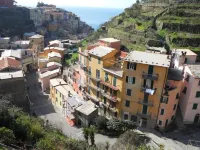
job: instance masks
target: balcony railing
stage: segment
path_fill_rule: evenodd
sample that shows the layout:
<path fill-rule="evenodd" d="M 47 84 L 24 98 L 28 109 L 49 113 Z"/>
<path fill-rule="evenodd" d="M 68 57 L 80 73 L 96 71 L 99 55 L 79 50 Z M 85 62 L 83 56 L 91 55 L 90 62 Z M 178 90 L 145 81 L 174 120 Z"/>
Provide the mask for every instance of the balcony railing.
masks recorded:
<path fill-rule="evenodd" d="M 141 91 L 147 93 L 151 95 L 154 95 L 156 91 L 156 89 L 152 89 L 147 87 L 143 87 L 142 85 L 141 90 Z"/>
<path fill-rule="evenodd" d="M 148 113 L 144 114 L 143 112 L 139 111 L 138 110 L 137 115 L 143 118 L 151 118 L 151 113 Z"/>
<path fill-rule="evenodd" d="M 143 105 L 152 106 L 153 106 L 153 102 L 151 101 L 146 101 L 148 102 L 141 100 L 139 100 L 138 103 Z"/>
<path fill-rule="evenodd" d="M 109 95 L 105 92 L 103 91 L 105 90 L 101 90 L 101 92 L 102 96 L 103 96 L 114 102 L 117 102 L 117 96 L 113 96 Z"/>
<path fill-rule="evenodd" d="M 97 105 L 99 105 L 99 99 L 92 96 L 88 93 L 87 92 L 85 93 L 87 97 Z"/>
<path fill-rule="evenodd" d="M 144 79 L 157 80 L 158 80 L 158 74 L 150 74 L 143 72 L 142 76 Z"/>
<path fill-rule="evenodd" d="M 87 76 L 92 79 L 99 82 L 100 81 L 100 77 L 94 77 L 90 74 L 92 73 L 87 73 Z"/>
<path fill-rule="evenodd" d="M 101 91 L 101 89 L 96 86 L 92 86 L 89 84 L 87 84 L 89 87 L 97 91 Z"/>
<path fill-rule="evenodd" d="M 105 81 L 101 80 L 101 84 L 102 84 L 116 91 L 120 89 L 118 88 L 107 81 Z"/>

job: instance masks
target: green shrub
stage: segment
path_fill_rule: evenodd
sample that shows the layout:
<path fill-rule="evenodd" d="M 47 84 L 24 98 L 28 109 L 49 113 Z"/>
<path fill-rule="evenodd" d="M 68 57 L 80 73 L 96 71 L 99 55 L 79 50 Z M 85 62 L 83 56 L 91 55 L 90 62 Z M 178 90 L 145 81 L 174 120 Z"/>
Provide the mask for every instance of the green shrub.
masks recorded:
<path fill-rule="evenodd" d="M 14 142 L 15 138 L 14 134 L 12 130 L 8 129 L 5 127 L 1 127 L 0 130 L 0 141 L 6 143 L 13 143 Z"/>

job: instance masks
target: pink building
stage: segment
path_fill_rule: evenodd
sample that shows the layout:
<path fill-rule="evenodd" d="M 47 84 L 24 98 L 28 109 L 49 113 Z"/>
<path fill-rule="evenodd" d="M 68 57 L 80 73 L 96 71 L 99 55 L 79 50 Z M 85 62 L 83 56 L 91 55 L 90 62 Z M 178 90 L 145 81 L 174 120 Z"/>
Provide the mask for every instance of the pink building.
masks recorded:
<path fill-rule="evenodd" d="M 42 91 L 45 91 L 50 89 L 50 79 L 57 77 L 61 75 L 61 69 L 60 69 L 62 65 L 58 63 L 54 62 L 51 62 L 47 64 L 48 68 L 45 68 L 39 69 L 39 77 L 40 77 L 39 81 L 41 84 Z"/>
<path fill-rule="evenodd" d="M 194 64 L 192 65 L 188 65 L 184 67 L 184 82 L 182 88 L 181 96 L 180 107 L 182 115 L 183 121 L 186 124 L 190 124 L 194 123 L 195 124 L 200 123 L 200 64 Z"/>
<path fill-rule="evenodd" d="M 166 128 L 170 123 L 172 123 L 175 117 L 179 101 L 181 88 L 183 78 L 182 71 L 181 71 L 177 69 L 170 68 L 168 72 L 167 82 L 166 83 L 163 93 L 160 106 L 158 120 L 158 125 L 162 130 L 162 128 Z"/>
<path fill-rule="evenodd" d="M 197 54 L 196 54 L 190 50 L 186 49 L 176 49 L 178 50 L 174 50 L 172 56 L 172 64 L 171 62 L 172 67 L 180 69 L 182 72 L 184 79 L 182 83 L 182 86 L 180 96 L 180 100 L 179 104 L 183 120 L 184 123 L 187 124 L 199 123 L 200 122 L 199 118 L 200 110 L 200 101 L 199 103 L 200 97 L 200 64 L 197 64 L 196 62 Z"/>

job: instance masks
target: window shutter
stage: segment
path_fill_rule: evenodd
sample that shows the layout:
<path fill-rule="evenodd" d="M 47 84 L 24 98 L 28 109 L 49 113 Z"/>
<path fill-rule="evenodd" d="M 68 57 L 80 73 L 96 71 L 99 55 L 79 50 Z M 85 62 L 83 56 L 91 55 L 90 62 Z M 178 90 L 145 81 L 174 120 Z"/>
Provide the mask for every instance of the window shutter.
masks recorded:
<path fill-rule="evenodd" d="M 128 62 L 127 65 L 127 69 L 129 69 L 130 62 Z"/>
<path fill-rule="evenodd" d="M 135 77 L 132 77 L 132 84 L 135 84 Z"/>
<path fill-rule="evenodd" d="M 154 81 L 151 81 L 151 89 L 153 89 Z"/>
<path fill-rule="evenodd" d="M 128 76 L 126 76 L 126 83 L 128 83 Z"/>
<path fill-rule="evenodd" d="M 143 85 L 144 88 L 146 85 L 146 80 L 145 78 Z"/>
<path fill-rule="evenodd" d="M 137 64 L 135 62 L 134 66 L 134 70 L 138 69 L 137 68 Z"/>

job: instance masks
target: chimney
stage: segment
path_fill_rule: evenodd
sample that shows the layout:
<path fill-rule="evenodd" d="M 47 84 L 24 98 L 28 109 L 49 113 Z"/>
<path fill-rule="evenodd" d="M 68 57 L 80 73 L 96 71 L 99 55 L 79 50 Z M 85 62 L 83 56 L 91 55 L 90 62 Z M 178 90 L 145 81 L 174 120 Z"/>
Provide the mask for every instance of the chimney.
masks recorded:
<path fill-rule="evenodd" d="M 187 52 L 185 52 L 185 54 L 186 56 Z"/>
<path fill-rule="evenodd" d="M 58 83 L 61 85 L 61 82 Z"/>

